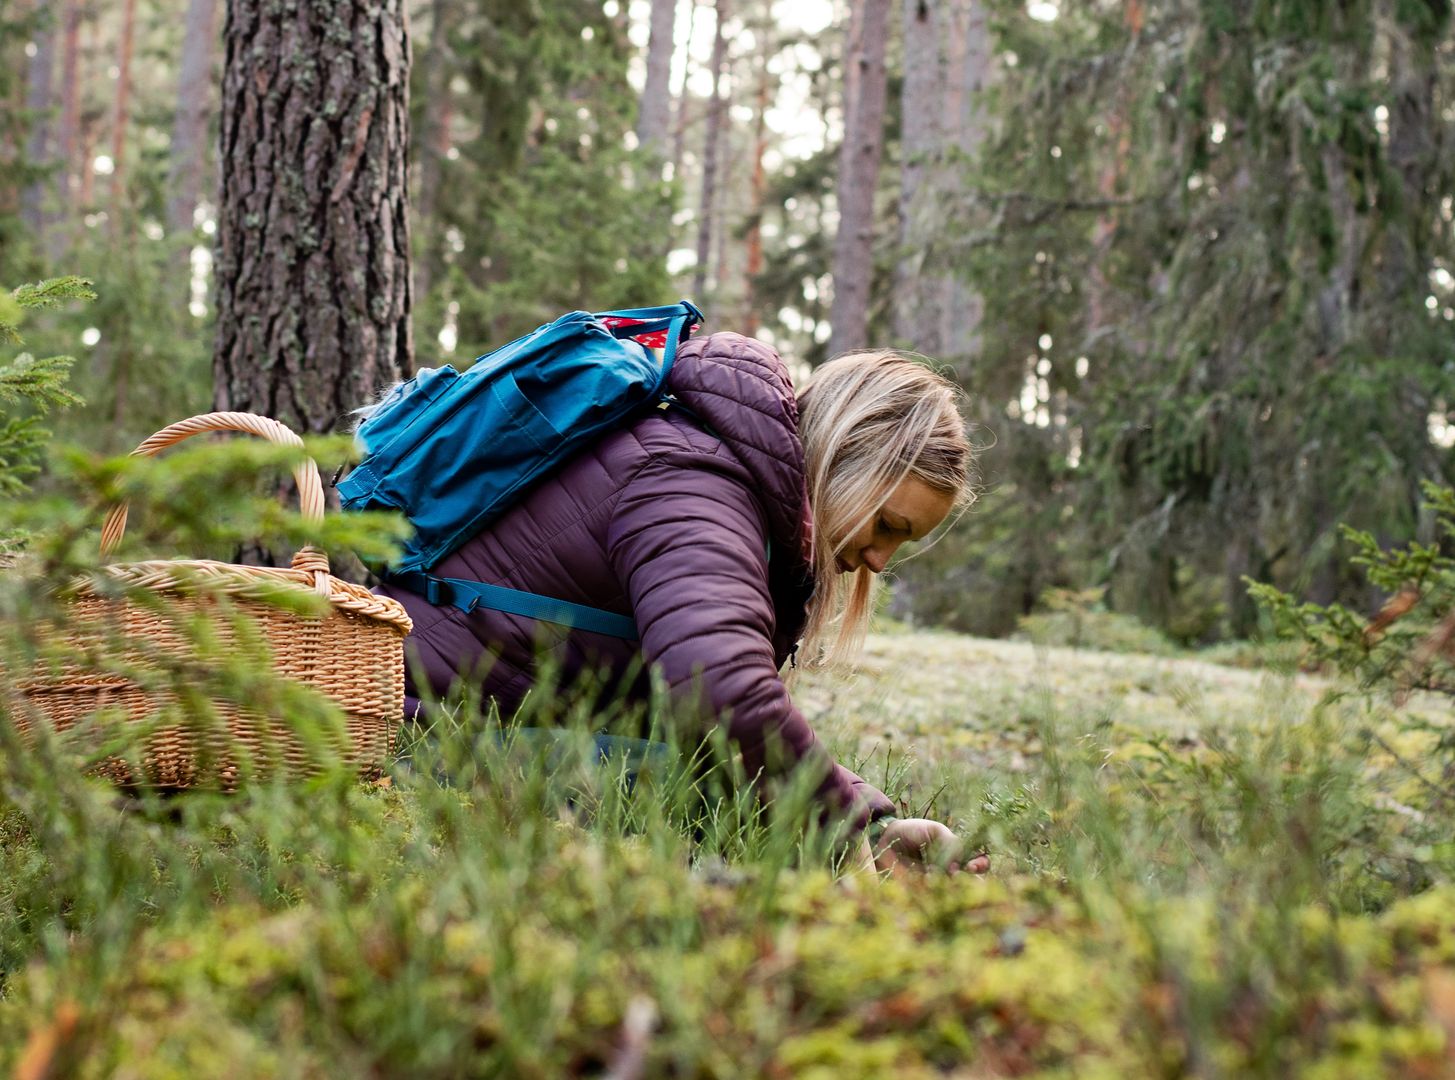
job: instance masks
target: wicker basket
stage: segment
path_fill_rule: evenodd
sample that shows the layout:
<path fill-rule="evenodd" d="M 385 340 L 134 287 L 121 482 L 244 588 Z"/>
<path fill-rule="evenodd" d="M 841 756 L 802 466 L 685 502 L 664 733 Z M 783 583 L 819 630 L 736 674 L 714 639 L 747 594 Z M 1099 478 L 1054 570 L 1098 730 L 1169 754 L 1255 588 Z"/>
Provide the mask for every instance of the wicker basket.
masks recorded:
<path fill-rule="evenodd" d="M 154 592 L 168 603 L 150 604 L 114 599 L 88 582 L 77 586 L 64 631 L 68 643 L 135 663 L 187 665 L 192 649 L 176 626 L 198 612 L 213 615 L 224 602 L 230 613 L 243 615 L 242 636 L 263 640 L 274 672 L 331 697 L 346 712 L 346 744 L 335 748 L 346 762 L 365 775 L 377 775 L 388 756 L 402 718 L 404 638 L 412 624 L 400 603 L 330 575 L 327 555 L 306 547 L 293 558 L 291 568 L 250 567 L 203 560 L 171 560 L 112 565 L 105 572 L 118 582 Z M 163 787 L 236 786 L 241 756 L 258 772 L 307 773 L 316 757 L 292 725 L 258 710 L 214 699 L 212 723 L 195 723 L 188 717 L 147 734 L 140 757 L 141 775 L 123 759 L 107 759 L 97 771 L 120 783 Z M 22 736 L 38 721 L 63 731 L 103 709 L 118 711 L 135 724 L 176 703 L 128 678 L 70 662 L 17 682 L 22 707 L 14 710 Z M 254 414 L 224 412 L 196 416 L 165 428 L 143 442 L 133 454 L 149 456 L 194 434 L 226 430 L 246 432 L 286 445 L 303 446 L 299 437 L 279 422 Z M 257 598 L 292 586 L 327 598 L 332 610 L 321 618 L 298 614 Z M 305 519 L 320 520 L 324 510 L 323 491 L 315 463 L 307 460 L 294 471 Z M 102 555 L 114 550 L 125 531 L 127 506 L 114 507 L 102 529 Z M 233 619 L 214 619 L 214 630 L 225 648 L 240 636 Z"/>

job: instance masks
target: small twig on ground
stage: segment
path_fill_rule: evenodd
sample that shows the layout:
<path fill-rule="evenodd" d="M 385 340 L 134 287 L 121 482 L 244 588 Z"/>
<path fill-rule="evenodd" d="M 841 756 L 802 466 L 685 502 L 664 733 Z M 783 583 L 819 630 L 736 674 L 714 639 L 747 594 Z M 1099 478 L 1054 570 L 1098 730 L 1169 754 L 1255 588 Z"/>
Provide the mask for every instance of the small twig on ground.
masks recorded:
<path fill-rule="evenodd" d="M 644 1074 L 648 1044 L 658 1018 L 657 1007 L 651 999 L 641 994 L 632 998 L 628 1004 L 622 1026 L 621 1043 L 605 1075 L 605 1080 L 639 1080 Z"/>

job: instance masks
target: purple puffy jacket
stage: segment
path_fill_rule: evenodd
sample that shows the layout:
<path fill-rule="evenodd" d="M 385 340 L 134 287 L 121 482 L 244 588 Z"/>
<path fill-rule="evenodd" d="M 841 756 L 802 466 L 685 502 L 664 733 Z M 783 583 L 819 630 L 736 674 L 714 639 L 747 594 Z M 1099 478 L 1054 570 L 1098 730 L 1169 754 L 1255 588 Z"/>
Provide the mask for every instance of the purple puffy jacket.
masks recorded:
<path fill-rule="evenodd" d="M 894 811 L 890 800 L 849 770 L 833 763 L 803 715 L 794 707 L 779 673 L 802 629 L 813 576 L 808 558 L 811 524 L 795 396 L 786 369 L 774 349 L 734 333 L 719 333 L 681 345 L 668 387 L 688 411 L 665 408 L 605 437 L 536 486 L 503 516 L 431 570 L 435 575 L 486 582 L 631 615 L 639 628 L 640 644 L 481 608 L 468 613 L 387 585 L 378 590 L 402 602 L 415 624 L 406 647 L 435 694 L 443 694 L 460 674 L 474 675 L 507 715 L 532 687 L 539 640 L 546 641 L 566 678 L 592 667 L 622 676 L 645 660 L 658 668 L 674 692 L 700 687 L 708 716 L 728 715 L 729 735 L 741 750 L 750 776 L 775 766 L 768 747 L 781 746 L 790 761 L 824 771 L 820 794 L 829 809 L 857 823 Z M 405 710 L 413 716 L 419 689 L 410 682 Z M 623 692 L 644 693 L 640 678 Z"/>

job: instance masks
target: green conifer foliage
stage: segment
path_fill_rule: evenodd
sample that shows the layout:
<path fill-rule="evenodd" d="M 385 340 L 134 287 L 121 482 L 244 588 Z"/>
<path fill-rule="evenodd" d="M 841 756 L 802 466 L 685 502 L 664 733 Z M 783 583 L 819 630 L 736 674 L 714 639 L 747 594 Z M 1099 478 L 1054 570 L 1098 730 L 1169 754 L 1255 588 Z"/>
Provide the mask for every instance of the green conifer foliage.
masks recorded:
<path fill-rule="evenodd" d="M 446 323 L 456 327 L 460 357 L 476 355 L 567 310 L 661 303 L 672 299 L 663 256 L 671 227 L 672 193 L 643 154 L 627 147 L 639 102 L 625 75 L 631 52 L 622 18 L 606 16 L 600 3 L 519 4 L 505 0 L 490 0 L 459 15 L 448 55 L 437 59 L 453 66 L 446 84 L 452 97 L 452 152 L 441 164 L 438 220 L 429 232 L 438 249 L 416 250 L 416 257 L 444 267 L 429 295 L 420 299 L 420 362 L 430 365 L 434 337 Z"/>
<path fill-rule="evenodd" d="M 1420 529 L 1420 480 L 1448 480 L 1448 451 L 1434 440 L 1455 394 L 1455 366 L 1449 358 L 1454 164 L 1446 117 L 1454 82 L 1449 4 L 1371 0 L 1342 4 L 1224 1 L 1064 6 L 1054 22 L 1036 23 L 1015 3 L 996 4 L 1003 73 L 996 89 L 999 136 L 966 175 L 971 192 L 945 224 L 956 237 L 953 259 L 987 298 L 984 352 L 968 375 L 991 428 L 1025 449 L 986 479 L 1022 489 L 1038 474 L 1053 477 L 1028 494 L 1060 524 L 1062 573 L 1112 584 L 1112 601 L 1186 637 L 1252 630 L 1256 614 L 1245 594 L 1243 575 L 1309 590 L 1322 601 L 1365 597 L 1366 586 L 1346 572 L 1336 525 L 1344 520 L 1387 541 L 1409 539 Z M 1045 513 L 1024 517 L 1040 530 Z"/>
<path fill-rule="evenodd" d="M 42 426 L 43 415 L 51 408 L 80 404 L 80 398 L 66 386 L 74 359 L 69 356 L 38 357 L 25 351 L 7 361 L 0 361 L 0 441 L 0 496 L 14 497 L 27 490 L 27 481 L 39 471 L 37 460 L 51 433 Z M 90 282 L 71 276 L 19 287 L 10 293 L 0 294 L 0 342 L 10 345 L 23 345 L 20 329 L 26 310 L 54 307 L 72 299 L 95 300 Z"/>

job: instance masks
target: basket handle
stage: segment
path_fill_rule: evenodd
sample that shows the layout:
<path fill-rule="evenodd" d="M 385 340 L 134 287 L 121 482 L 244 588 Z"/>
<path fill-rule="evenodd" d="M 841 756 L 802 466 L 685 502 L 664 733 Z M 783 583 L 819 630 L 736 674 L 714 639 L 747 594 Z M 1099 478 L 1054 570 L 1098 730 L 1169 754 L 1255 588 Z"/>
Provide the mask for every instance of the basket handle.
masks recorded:
<path fill-rule="evenodd" d="M 256 435 L 277 444 L 303 448 L 303 440 L 284 424 L 265 416 L 242 412 L 214 412 L 194 416 L 165 427 L 146 439 L 133 451 L 131 456 L 155 456 L 162 450 L 195 435 L 211 431 L 235 431 Z M 322 521 L 325 503 L 323 490 L 316 464 L 309 458 L 293 468 L 293 475 L 299 491 L 301 513 L 306 522 Z M 329 561 L 326 554 L 306 545 L 293 556 L 292 569 L 313 573 L 316 590 L 325 596 L 328 592 Z M 102 528 L 100 551 L 104 557 L 114 551 L 124 535 L 128 513 L 128 503 L 122 502 L 110 510 Z"/>

